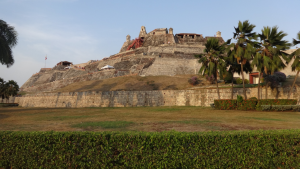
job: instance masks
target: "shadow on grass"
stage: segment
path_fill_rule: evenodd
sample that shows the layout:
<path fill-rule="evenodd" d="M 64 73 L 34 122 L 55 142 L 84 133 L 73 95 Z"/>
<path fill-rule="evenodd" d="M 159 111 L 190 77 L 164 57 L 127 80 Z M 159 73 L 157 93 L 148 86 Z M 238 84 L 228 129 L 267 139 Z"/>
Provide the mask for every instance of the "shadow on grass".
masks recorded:
<path fill-rule="evenodd" d="M 99 127 L 106 129 L 117 128 L 124 128 L 132 124 L 133 124 L 133 122 L 123 121 L 102 121 L 98 122 L 84 122 L 72 125 L 71 127 L 78 128 L 86 128 L 90 127 L 94 128 Z"/>

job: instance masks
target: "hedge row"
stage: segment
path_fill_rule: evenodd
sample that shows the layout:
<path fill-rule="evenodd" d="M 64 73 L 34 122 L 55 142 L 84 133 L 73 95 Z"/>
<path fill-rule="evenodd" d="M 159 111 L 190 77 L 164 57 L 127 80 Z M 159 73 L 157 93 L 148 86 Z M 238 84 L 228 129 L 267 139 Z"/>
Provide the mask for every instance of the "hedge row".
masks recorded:
<path fill-rule="evenodd" d="M 220 100 L 214 100 L 214 105 L 216 109 L 223 110 L 237 110 L 235 109 L 242 110 L 262 110 L 262 105 L 295 105 L 297 104 L 297 100 L 293 99 L 267 99 L 261 100 L 253 99 L 243 100 L 240 102 L 239 103 L 236 99 L 230 100 L 232 99 L 222 99 Z"/>
<path fill-rule="evenodd" d="M 20 104 L 17 103 L 0 103 L 0 107 L 16 107 Z"/>
<path fill-rule="evenodd" d="M 0 132 L 0 168 L 250 168 L 300 168 L 300 130 L 260 130 L 256 131 L 240 131 L 206 132 L 191 133 L 183 132 L 164 132 L 160 133 L 132 132 L 23 132 L 12 132 L 4 131 Z"/>
<path fill-rule="evenodd" d="M 289 110 L 298 111 L 300 110 L 300 105 L 261 105 L 261 110 L 266 111 L 271 111 L 269 110 L 276 111 L 285 111 Z"/>
<path fill-rule="evenodd" d="M 257 107 L 257 110 L 262 110 L 261 107 L 261 105 L 295 105 L 297 104 L 297 100 L 295 99 L 262 99 L 264 100 L 259 100 L 256 107 Z"/>

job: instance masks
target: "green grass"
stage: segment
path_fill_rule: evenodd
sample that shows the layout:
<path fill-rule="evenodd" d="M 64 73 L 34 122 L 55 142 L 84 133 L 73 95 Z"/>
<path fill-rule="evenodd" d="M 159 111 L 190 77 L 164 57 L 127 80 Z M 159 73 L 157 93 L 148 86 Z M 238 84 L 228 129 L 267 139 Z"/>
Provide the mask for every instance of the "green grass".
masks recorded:
<path fill-rule="evenodd" d="M 86 118 L 95 117 L 93 116 L 89 116 L 83 115 L 85 116 L 55 116 L 51 117 L 39 118 L 34 119 L 37 120 L 41 120 L 54 121 L 58 120 L 62 121 L 63 120 L 76 119 L 83 118 L 81 119 Z"/>
<path fill-rule="evenodd" d="M 247 118 L 258 120 L 271 121 L 285 121 L 280 119 L 264 118 L 252 117 L 251 117 L 244 117 Z"/>
<path fill-rule="evenodd" d="M 202 120 L 185 120 L 183 121 L 167 121 L 167 123 L 176 123 L 191 124 L 202 124 L 214 122 L 221 122 L 219 121 Z"/>
<path fill-rule="evenodd" d="M 123 121 L 102 121 L 98 122 L 84 122 L 72 125 L 71 127 L 80 128 L 84 128 L 93 127 L 91 128 L 100 127 L 105 129 L 120 128 L 124 128 L 132 124 L 133 124 L 133 122 Z"/>
<path fill-rule="evenodd" d="M 175 111 L 186 110 L 183 108 L 168 108 L 164 107 L 162 108 L 154 108 L 149 110 L 152 111 L 157 111 L 155 112 L 160 111 L 158 112 L 165 111 Z"/>

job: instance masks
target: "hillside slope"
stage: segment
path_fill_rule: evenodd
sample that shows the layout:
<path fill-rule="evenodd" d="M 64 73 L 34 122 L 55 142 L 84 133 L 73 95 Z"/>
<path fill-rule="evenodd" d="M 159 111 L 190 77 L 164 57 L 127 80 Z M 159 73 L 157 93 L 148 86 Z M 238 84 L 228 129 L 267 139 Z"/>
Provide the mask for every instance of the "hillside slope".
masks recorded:
<path fill-rule="evenodd" d="M 178 75 L 176 76 L 148 76 L 144 77 L 136 76 L 123 77 L 119 77 L 108 79 L 101 80 L 87 81 L 77 82 L 69 85 L 63 88 L 51 92 L 71 92 L 94 91 L 140 91 L 163 90 L 182 90 L 194 87 L 188 83 L 188 79 L 196 75 Z M 204 78 L 200 78 L 200 84 L 195 86 L 202 86 L 208 84 Z"/>

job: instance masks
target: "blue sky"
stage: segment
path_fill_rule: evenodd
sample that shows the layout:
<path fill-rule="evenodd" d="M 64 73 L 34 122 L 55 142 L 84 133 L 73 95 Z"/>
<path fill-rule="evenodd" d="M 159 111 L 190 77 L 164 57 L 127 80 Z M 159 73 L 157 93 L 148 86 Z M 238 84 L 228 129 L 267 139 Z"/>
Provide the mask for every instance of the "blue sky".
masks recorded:
<path fill-rule="evenodd" d="M 13 26 L 18 33 L 18 44 L 13 50 L 15 60 L 15 64 L 9 68 L 0 64 L 0 77 L 7 81 L 12 80 L 17 81 L 20 86 L 35 73 L 45 66 L 45 57 L 47 54 L 47 67 L 52 67 L 60 61 L 65 60 L 73 62 L 74 64 L 86 62 L 90 60 L 99 60 L 110 55 L 118 53 L 128 34 L 133 38 L 138 36 L 141 26 L 145 26 L 147 33 L 157 28 L 174 28 L 174 34 L 179 33 L 197 33 L 206 36 L 214 36 L 217 31 L 221 31 L 224 41 L 232 37 L 234 29 L 240 19 L 242 21 L 247 20 L 256 25 L 255 31 L 258 32 L 265 26 L 277 26 L 288 35 L 285 39 L 291 42 L 292 40 L 300 30 L 299 0 L 287 0 L 283 1 L 275 0 L 254 0 L 250 1 L 224 0 L 187 0 L 183 1 L 175 0 L 153 0 L 149 1 L 141 0 L 111 0 L 107 1 L 99 0 L 0 0 L 0 18 Z"/>

